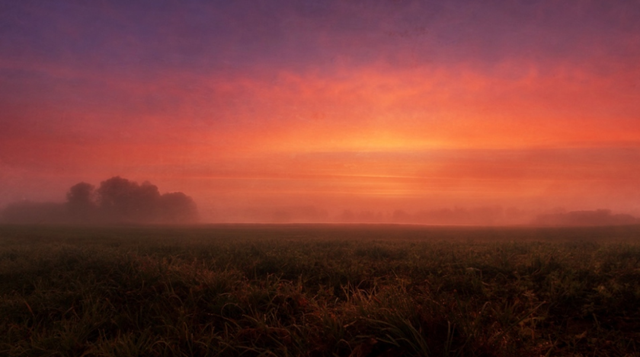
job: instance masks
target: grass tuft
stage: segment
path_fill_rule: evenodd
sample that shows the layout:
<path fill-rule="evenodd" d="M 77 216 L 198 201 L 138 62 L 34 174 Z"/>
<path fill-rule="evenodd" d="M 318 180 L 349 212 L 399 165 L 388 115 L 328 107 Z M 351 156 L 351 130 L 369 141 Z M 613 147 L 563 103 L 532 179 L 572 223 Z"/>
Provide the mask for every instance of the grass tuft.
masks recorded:
<path fill-rule="evenodd" d="M 640 356 L 640 310 L 640 227 L 550 229 L 516 228 L 437 228 L 390 226 L 295 226 L 97 227 L 0 226 L 0 356 L 256 356 L 576 356 L 581 355 Z"/>

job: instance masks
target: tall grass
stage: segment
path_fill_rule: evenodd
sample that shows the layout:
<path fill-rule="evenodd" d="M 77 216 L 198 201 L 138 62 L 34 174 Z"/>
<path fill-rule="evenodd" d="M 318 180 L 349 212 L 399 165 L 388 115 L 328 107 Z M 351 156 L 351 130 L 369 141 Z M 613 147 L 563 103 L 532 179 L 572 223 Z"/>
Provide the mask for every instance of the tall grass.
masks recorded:
<path fill-rule="evenodd" d="M 216 226 L 182 227 L 48 227 L 0 226 L 0 356 L 467 356 L 570 356 L 585 355 L 611 356 L 640 355 L 640 237 L 640 227 L 552 229 L 431 228 L 391 226 Z"/>

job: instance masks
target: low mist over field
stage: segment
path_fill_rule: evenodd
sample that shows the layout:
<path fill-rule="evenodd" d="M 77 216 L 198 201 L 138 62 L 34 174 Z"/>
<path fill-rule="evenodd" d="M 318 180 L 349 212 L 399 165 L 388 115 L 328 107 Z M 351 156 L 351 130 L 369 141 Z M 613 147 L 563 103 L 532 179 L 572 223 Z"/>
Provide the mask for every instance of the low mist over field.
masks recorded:
<path fill-rule="evenodd" d="M 87 183 L 78 183 L 69 189 L 66 203 L 21 201 L 12 203 L 0 210 L 0 223 L 39 224 L 120 224 L 125 223 L 148 224 L 238 223 L 259 223 L 278 224 L 301 223 L 315 224 L 320 223 L 343 224 L 401 224 L 457 226 L 511 226 L 515 225 L 552 226 L 611 226 L 640 224 L 640 218 L 627 214 L 614 214 L 610 210 L 574 211 L 557 210 L 541 214 L 536 214 L 512 208 L 504 209 L 499 206 L 490 207 L 464 208 L 459 207 L 411 212 L 396 210 L 391 212 L 346 210 L 334 213 L 313 206 L 293 207 L 250 208 L 239 210 L 229 210 L 210 221 L 201 221 L 195 201 L 181 192 L 160 194 L 157 187 L 146 181 L 141 185 L 119 177 L 114 177 L 101 183 L 98 189 Z"/>

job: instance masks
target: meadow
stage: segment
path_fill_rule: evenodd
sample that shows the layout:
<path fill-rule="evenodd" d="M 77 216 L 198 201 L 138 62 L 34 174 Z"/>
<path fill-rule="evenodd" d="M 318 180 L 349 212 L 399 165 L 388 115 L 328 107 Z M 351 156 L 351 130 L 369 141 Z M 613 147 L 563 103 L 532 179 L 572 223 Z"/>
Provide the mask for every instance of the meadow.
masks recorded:
<path fill-rule="evenodd" d="M 0 356 L 490 356 L 640 356 L 640 226 L 586 228 L 492 228 L 371 225 L 251 225 L 79 227 L 0 225 Z"/>

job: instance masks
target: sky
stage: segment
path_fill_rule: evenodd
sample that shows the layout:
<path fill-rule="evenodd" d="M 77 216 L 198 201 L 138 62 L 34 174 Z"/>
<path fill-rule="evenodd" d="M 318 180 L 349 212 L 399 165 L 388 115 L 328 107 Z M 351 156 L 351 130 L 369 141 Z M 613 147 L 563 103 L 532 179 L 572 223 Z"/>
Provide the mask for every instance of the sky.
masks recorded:
<path fill-rule="evenodd" d="M 602 208 L 640 215 L 640 24 L 640 1 L 571 0 L 439 1 L 388 0 L 316 1 L 243 0 L 235 1 L 37 1 L 0 2 L 0 206 L 19 200 L 63 201 L 68 188 L 82 180 L 96 185 L 112 176 L 155 183 L 162 192 L 182 191 L 194 198 L 205 222 L 292 220 L 330 220 L 346 212 L 369 212 L 384 218 L 399 210 L 410 212 L 460 208 L 498 207 L 529 214 L 562 210 L 590 210 Z"/>

